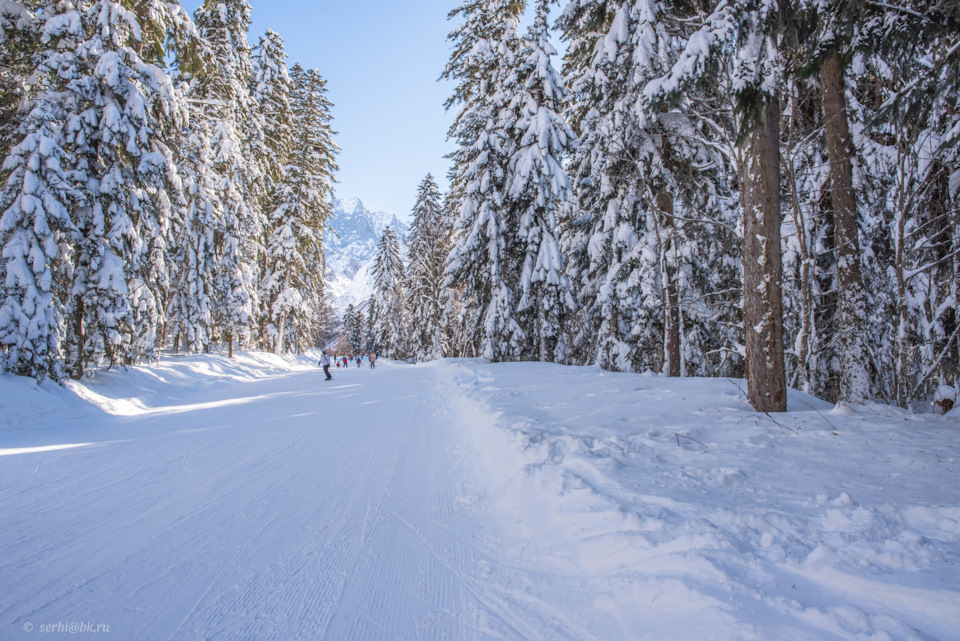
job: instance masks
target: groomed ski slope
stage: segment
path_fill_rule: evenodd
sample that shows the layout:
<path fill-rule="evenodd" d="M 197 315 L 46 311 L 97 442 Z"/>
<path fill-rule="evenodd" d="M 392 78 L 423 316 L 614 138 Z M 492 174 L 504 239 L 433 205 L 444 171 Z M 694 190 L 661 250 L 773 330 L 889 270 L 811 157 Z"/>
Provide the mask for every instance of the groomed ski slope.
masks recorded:
<path fill-rule="evenodd" d="M 168 358 L 157 367 L 108 372 L 64 389 L 0 376 L 0 639 L 77 638 L 127 639 L 263 639 L 812 640 L 960 640 L 960 419 L 911 415 L 879 405 L 838 413 L 812 397 L 791 393 L 789 413 L 770 418 L 748 410 L 738 381 L 664 378 L 549 365 L 447 361 L 412 366 L 380 360 L 377 369 L 333 369 L 334 380 L 326 383 L 314 359 L 245 354 L 231 361 L 213 356 Z M 85 630 L 109 625 L 109 633 Z"/>

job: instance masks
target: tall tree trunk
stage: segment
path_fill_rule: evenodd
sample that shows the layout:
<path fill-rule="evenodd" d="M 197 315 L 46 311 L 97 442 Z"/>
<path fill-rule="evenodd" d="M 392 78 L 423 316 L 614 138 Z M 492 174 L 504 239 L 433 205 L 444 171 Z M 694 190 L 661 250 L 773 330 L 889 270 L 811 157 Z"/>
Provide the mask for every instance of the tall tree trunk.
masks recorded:
<path fill-rule="evenodd" d="M 782 298 L 782 262 L 780 228 L 780 205 L 779 108 L 777 98 L 767 100 L 760 122 L 742 141 L 743 153 L 741 201 L 743 212 L 743 304 L 748 400 L 756 411 L 773 412 L 787 411 L 787 402 L 784 357 Z"/>
<path fill-rule="evenodd" d="M 282 355 L 284 350 L 284 338 L 286 321 L 287 315 L 285 311 L 281 311 L 279 315 L 277 329 L 277 334 L 275 346 L 275 353 L 278 355 Z M 290 284 L 290 274 L 288 269 L 284 277 L 282 292 L 286 292 L 289 288 Z"/>
<path fill-rule="evenodd" d="M 76 295 L 75 304 L 68 322 L 68 330 L 66 340 L 66 368 L 70 377 L 77 381 L 82 378 L 84 371 L 83 367 L 84 325 L 83 319 L 85 311 L 82 295 Z"/>
<path fill-rule="evenodd" d="M 668 255 L 673 248 L 675 231 L 674 226 L 674 205 L 672 196 L 664 190 L 657 193 L 657 207 L 663 215 L 662 232 L 658 230 L 661 235 L 660 267 L 662 284 L 664 327 L 664 354 L 665 360 L 664 373 L 671 377 L 681 377 L 681 346 L 678 292 L 675 280 L 675 267 L 669 263 Z"/>
<path fill-rule="evenodd" d="M 813 291 L 813 277 L 814 261 L 811 255 L 806 219 L 799 198 L 799 190 L 796 172 L 794 149 L 796 115 L 797 111 L 796 100 L 796 85 L 791 90 L 791 110 L 788 149 L 789 158 L 785 164 L 787 168 L 793 212 L 794 225 L 797 231 L 801 262 L 800 267 L 801 318 L 795 347 L 797 359 L 797 371 L 794 383 L 795 387 L 809 393 L 814 393 L 814 380 L 812 364 L 814 346 L 815 318 Z"/>
<path fill-rule="evenodd" d="M 820 70 L 823 97 L 822 101 L 828 156 L 837 264 L 838 307 L 836 316 L 837 348 L 840 367 L 839 394 L 838 403 L 863 403 L 869 394 L 870 381 L 866 366 L 866 350 L 862 339 L 866 326 L 866 301 L 863 289 L 858 234 L 859 230 L 852 170 L 852 145 L 845 102 L 844 79 L 839 54 L 836 52 L 825 60 Z"/>
<path fill-rule="evenodd" d="M 907 208 L 907 193 L 908 157 L 905 141 L 898 139 L 898 170 L 897 185 L 898 197 L 896 215 L 896 224 L 894 236 L 895 244 L 895 269 L 898 297 L 897 362 L 895 379 L 897 402 L 901 408 L 906 408 L 908 398 L 910 394 L 908 376 L 909 347 L 908 343 L 909 315 L 907 299 L 906 264 L 907 257 L 905 252 Z"/>

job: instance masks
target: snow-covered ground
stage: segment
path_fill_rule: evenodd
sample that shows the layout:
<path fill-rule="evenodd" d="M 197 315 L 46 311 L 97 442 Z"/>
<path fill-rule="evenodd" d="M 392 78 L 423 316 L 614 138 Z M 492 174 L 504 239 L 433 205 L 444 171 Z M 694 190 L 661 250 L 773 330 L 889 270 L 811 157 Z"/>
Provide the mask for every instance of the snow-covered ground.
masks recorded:
<path fill-rule="evenodd" d="M 412 366 L 381 361 L 376 368 L 333 369 L 334 381 L 324 382 L 314 356 L 296 358 L 246 353 L 231 361 L 217 356 L 170 357 L 155 367 L 109 372 L 65 388 L 0 375 L 0 639 L 97 637 L 96 625 L 117 639 L 382 639 L 921 640 L 960 640 L 960 416 L 911 415 L 879 405 L 839 412 L 809 396 L 791 392 L 789 413 L 769 417 L 749 410 L 739 381 L 665 378 L 532 363 L 498 364 L 458 360 Z"/>

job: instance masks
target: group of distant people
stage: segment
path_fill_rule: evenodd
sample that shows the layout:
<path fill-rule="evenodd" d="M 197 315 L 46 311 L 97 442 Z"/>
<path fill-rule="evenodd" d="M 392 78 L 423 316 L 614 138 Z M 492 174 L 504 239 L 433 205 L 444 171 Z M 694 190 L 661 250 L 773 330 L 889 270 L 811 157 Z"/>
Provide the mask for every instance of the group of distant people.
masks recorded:
<path fill-rule="evenodd" d="M 327 381 L 332 380 L 332 376 L 330 372 L 331 365 L 335 363 L 337 368 L 341 368 L 341 362 L 343 368 L 347 368 L 350 360 L 355 360 L 358 368 L 362 366 L 363 355 L 336 357 L 334 358 L 327 352 L 323 350 L 319 364 L 323 369 Z M 377 356 L 375 352 L 370 352 L 368 359 L 370 369 L 375 369 L 375 365 Z"/>

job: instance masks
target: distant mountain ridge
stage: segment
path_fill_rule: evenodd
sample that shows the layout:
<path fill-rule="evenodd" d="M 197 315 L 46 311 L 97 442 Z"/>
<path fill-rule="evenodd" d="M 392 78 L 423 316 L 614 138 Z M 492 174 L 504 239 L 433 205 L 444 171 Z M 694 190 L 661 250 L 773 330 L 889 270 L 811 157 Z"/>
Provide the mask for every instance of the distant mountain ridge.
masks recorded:
<path fill-rule="evenodd" d="M 325 233 L 324 250 L 327 268 L 326 283 L 335 309 L 341 314 L 349 304 L 357 304 L 368 298 L 372 292 L 371 264 L 382 234 L 387 226 L 391 226 L 401 239 L 405 239 L 409 227 L 395 215 L 387 212 L 368 210 L 359 198 L 348 198 L 342 200 L 334 199 L 332 203 L 334 211 L 330 223 L 331 232 Z"/>

